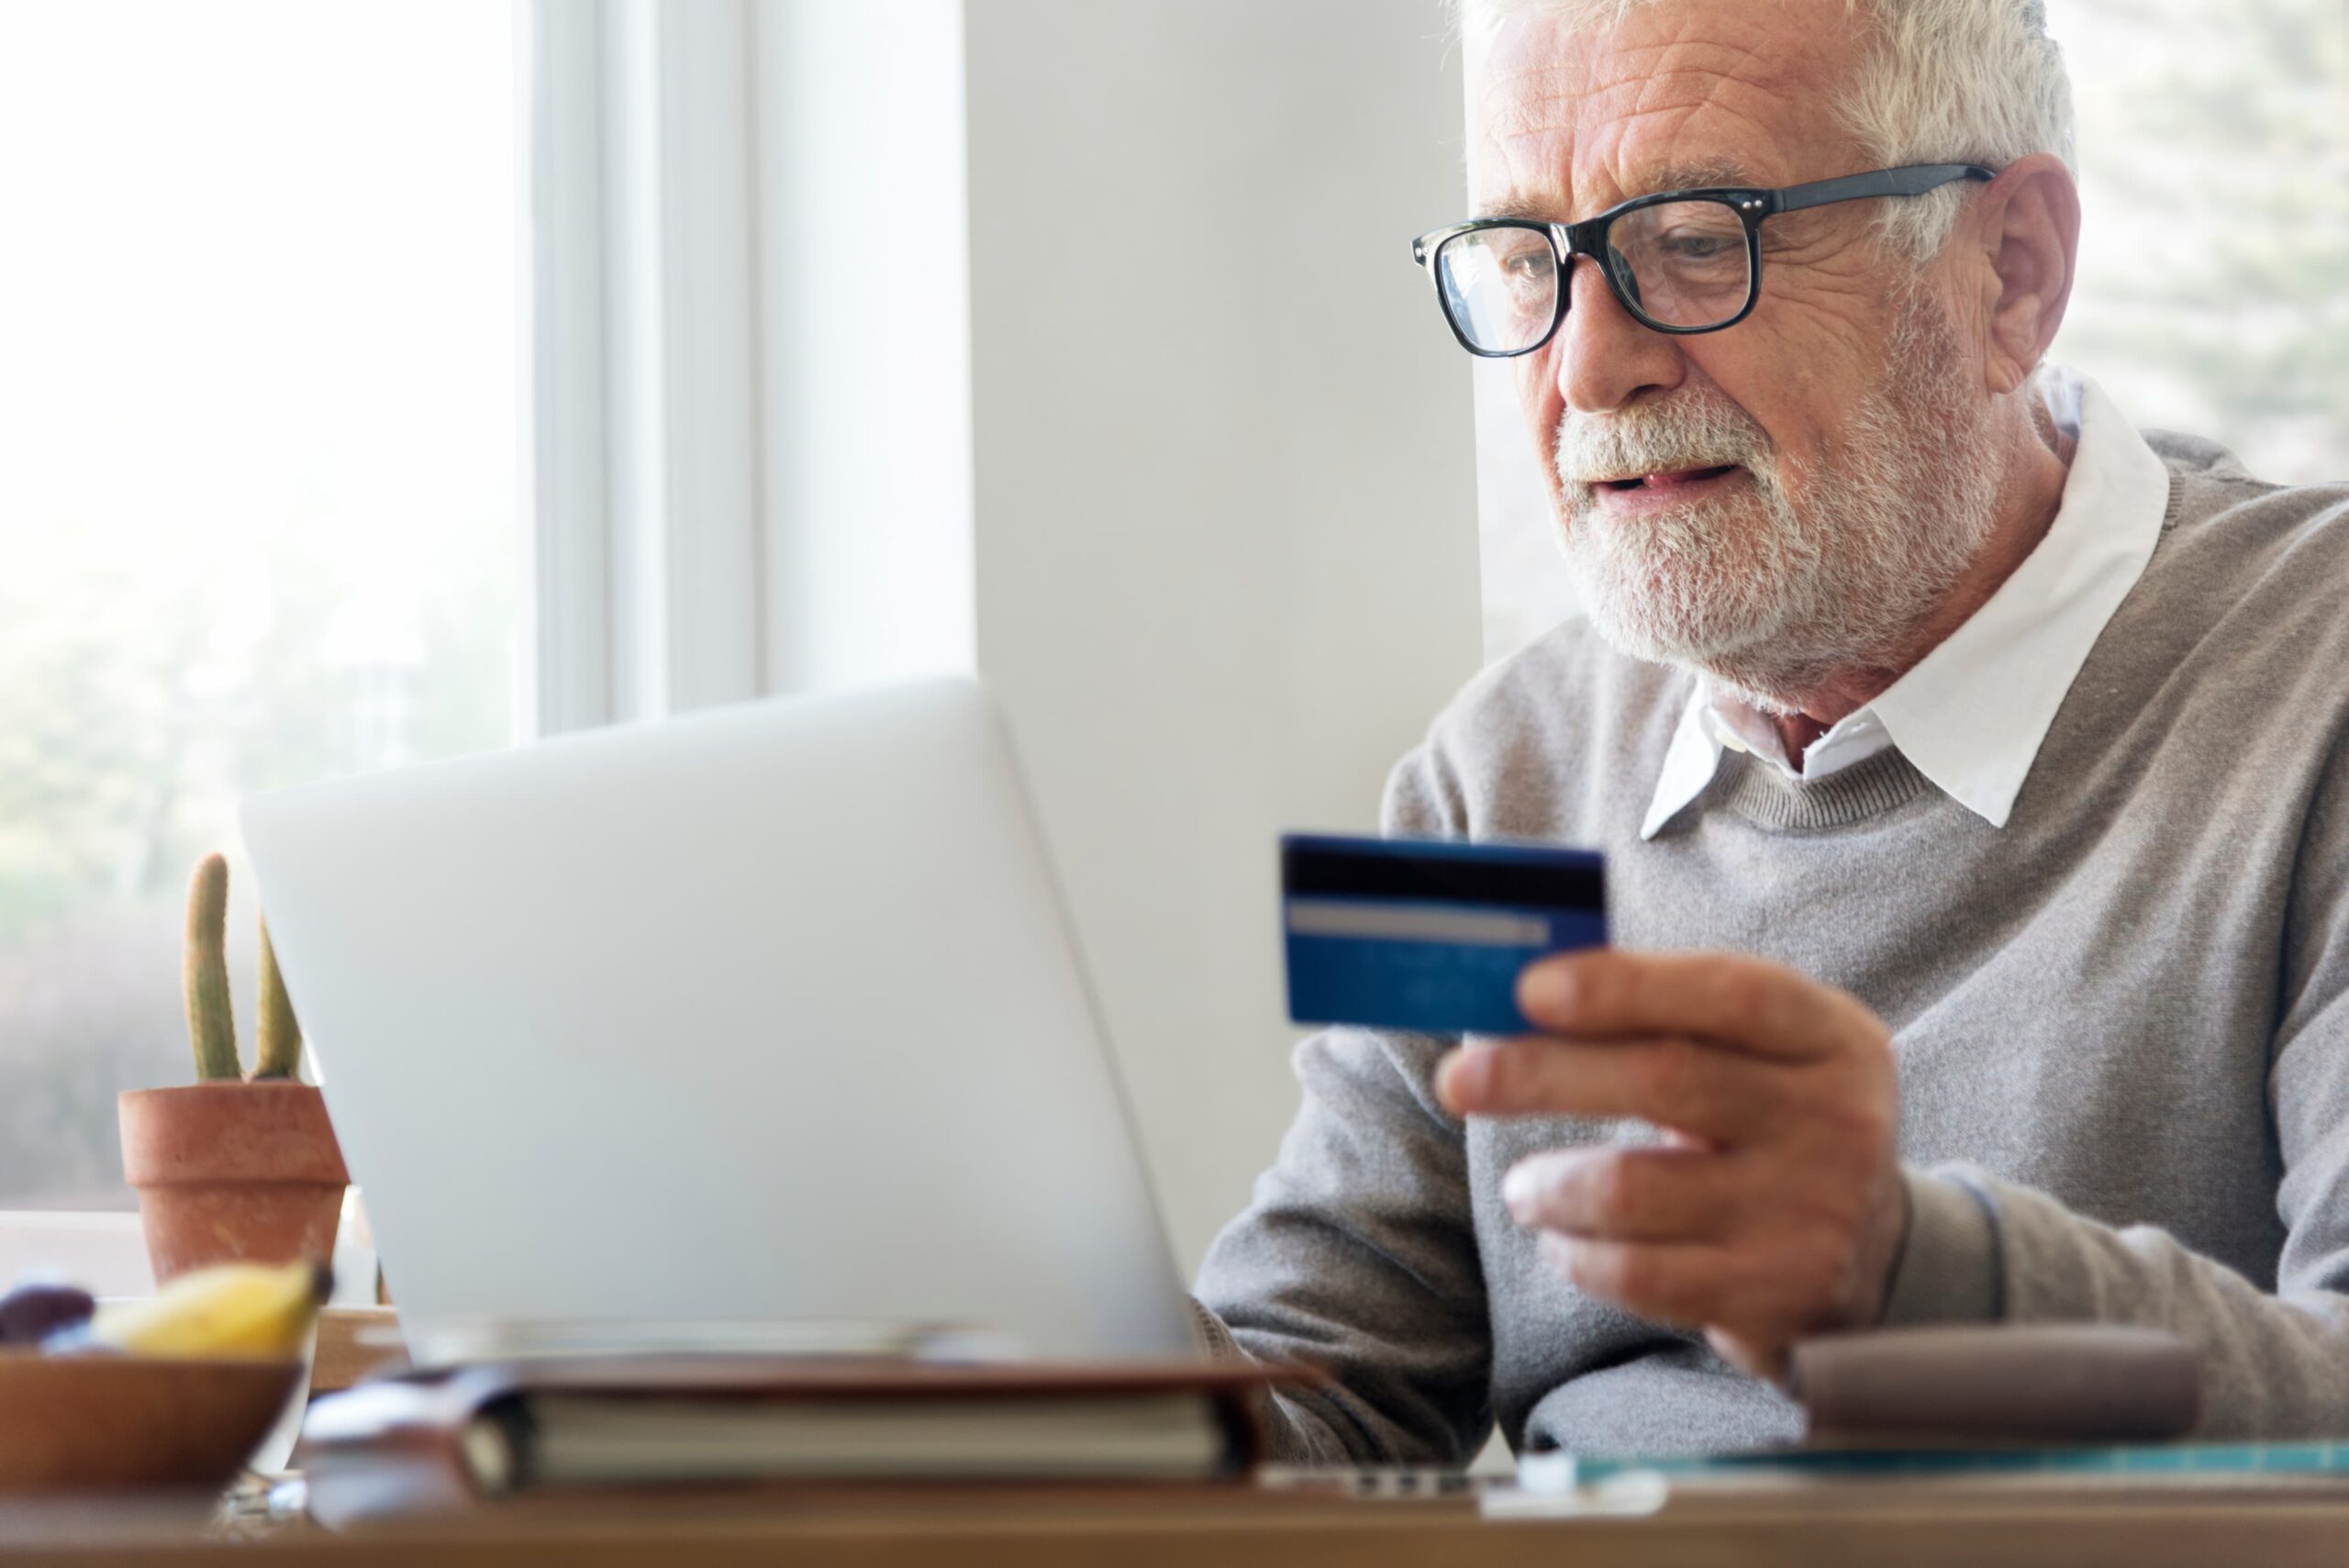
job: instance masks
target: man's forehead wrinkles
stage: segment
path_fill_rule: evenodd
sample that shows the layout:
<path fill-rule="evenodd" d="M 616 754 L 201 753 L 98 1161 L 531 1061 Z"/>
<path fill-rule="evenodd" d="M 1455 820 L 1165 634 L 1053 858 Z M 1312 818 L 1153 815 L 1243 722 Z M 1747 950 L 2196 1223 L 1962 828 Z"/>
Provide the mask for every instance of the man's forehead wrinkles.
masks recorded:
<path fill-rule="evenodd" d="M 1792 95 L 1801 88 L 1806 61 L 1789 56 L 1782 41 L 1761 34 L 1747 39 L 1698 30 L 1690 25 L 1675 36 L 1651 42 L 1627 44 L 1599 52 L 1589 63 L 1600 71 L 1588 86 L 1597 91 L 1634 83 L 1646 86 L 1664 80 L 1694 77 L 1740 83 L 1781 98 Z"/>
<path fill-rule="evenodd" d="M 1670 19 L 1669 28 L 1630 39 L 1618 34 L 1565 54 L 1519 52 L 1502 73 L 1486 79 L 1479 107 L 1483 136 L 1491 153 L 1477 195 L 1480 212 L 1577 221 L 1626 199 L 1679 187 L 1787 183 L 1798 172 L 1841 162 L 1821 142 L 1841 139 L 1803 58 L 1789 54 L 1781 35 L 1724 20 L 1716 12 L 1709 26 L 1687 16 Z"/>
<path fill-rule="evenodd" d="M 1777 183 L 1776 127 L 1741 107 L 1726 104 L 1675 101 L 1603 119 L 1580 139 L 1565 129 L 1551 128 L 1494 139 L 1507 156 L 1507 187 L 1486 197 L 1479 206 L 1492 216 L 1540 216 L 1558 220 L 1579 219 L 1622 200 L 1669 189 Z M 1690 135 L 1687 124 L 1702 116 L 1707 121 L 1700 134 Z"/>
<path fill-rule="evenodd" d="M 1487 61 L 1481 73 L 1479 114 L 1486 134 L 1499 137 L 1548 128 L 1586 137 L 1601 118 L 1641 112 L 1677 100 L 1697 105 L 1750 94 L 1794 119 L 1807 119 L 1803 106 L 1817 95 L 1817 54 L 1789 48 L 1785 30 L 1735 11 L 1675 14 L 1675 6 L 1642 12 L 1643 25 L 1563 36 L 1554 30 L 1529 32 L 1512 48 Z"/>
<path fill-rule="evenodd" d="M 1486 135 L 1497 140 L 1512 140 L 1556 133 L 1573 118 L 1571 109 L 1561 110 L 1559 106 L 1574 102 L 1568 95 L 1554 94 L 1539 96 L 1514 96 L 1498 104 L 1485 115 Z"/>
<path fill-rule="evenodd" d="M 1646 122 L 1676 117 L 1677 123 L 1647 134 L 1642 140 L 1642 154 L 1634 156 L 1658 173 L 1677 168 L 1709 168 L 1728 163 L 1745 170 L 1769 161 L 1784 135 L 1784 128 L 1751 111 L 1741 102 L 1715 100 L 1700 104 L 1668 102 L 1642 108 L 1619 120 L 1615 145 L 1619 148 Z M 1706 120 L 1700 134 L 1689 135 L 1690 121 Z M 1620 172 L 1635 175 L 1642 171 L 1627 161 Z"/>
<path fill-rule="evenodd" d="M 1510 78 L 1487 81 L 1483 97 L 1483 116 L 1488 134 L 1497 137 L 1513 137 L 1560 129 L 1578 117 L 1580 107 L 1589 90 L 1586 83 L 1564 82 L 1553 72 L 1528 72 Z"/>
<path fill-rule="evenodd" d="M 1794 88 L 1785 76 L 1746 53 L 1728 51 L 1716 54 L 1680 53 L 1655 70 L 1620 83 L 1621 89 L 1629 89 L 1636 105 L 1642 109 L 1661 103 L 1768 105 L 1783 109 L 1793 106 Z"/>
<path fill-rule="evenodd" d="M 1511 71 L 1486 72 L 1479 83 L 1485 117 L 1528 125 L 1553 125 L 1582 117 L 1587 104 L 1612 101 L 1617 95 L 1651 93 L 1660 84 L 1694 84 L 1698 92 L 1715 82 L 1740 83 L 1765 92 L 1786 93 L 1784 72 L 1772 69 L 1751 51 L 1732 46 L 1670 42 L 1605 51 L 1602 62 L 1616 68 L 1595 79 L 1587 63 L 1535 65 Z"/>
<path fill-rule="evenodd" d="M 1553 59 L 1542 59 L 1514 67 L 1488 63 L 1480 73 L 1480 80 L 1487 91 L 1507 88 L 1517 90 L 1531 89 L 1539 95 L 1548 96 L 1569 93 L 1584 72 L 1580 62 Z"/>

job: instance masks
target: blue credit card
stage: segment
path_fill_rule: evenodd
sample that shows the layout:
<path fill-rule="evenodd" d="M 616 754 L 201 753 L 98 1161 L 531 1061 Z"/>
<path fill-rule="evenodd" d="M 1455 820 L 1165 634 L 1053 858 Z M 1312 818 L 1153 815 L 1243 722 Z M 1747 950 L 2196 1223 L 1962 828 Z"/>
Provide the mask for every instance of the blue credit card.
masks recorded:
<path fill-rule="evenodd" d="M 1533 1029 L 1515 1003 L 1515 982 L 1527 964 L 1549 953 L 1607 943 L 1605 863 L 1597 852 L 1542 846 L 1423 840 L 1286 835 L 1280 840 L 1289 1016 L 1299 1025 L 1348 1024 L 1414 1032 L 1519 1034 Z"/>

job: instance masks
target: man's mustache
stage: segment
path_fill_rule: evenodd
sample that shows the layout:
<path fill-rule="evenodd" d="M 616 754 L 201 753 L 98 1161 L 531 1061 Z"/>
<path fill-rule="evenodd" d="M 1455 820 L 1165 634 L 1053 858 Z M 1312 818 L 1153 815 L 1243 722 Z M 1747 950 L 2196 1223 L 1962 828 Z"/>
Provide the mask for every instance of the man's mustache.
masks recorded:
<path fill-rule="evenodd" d="M 1732 403 L 1711 401 L 1638 406 L 1598 417 L 1569 412 L 1560 420 L 1553 460 L 1558 475 L 1570 486 L 1587 486 L 1645 474 L 1725 466 L 1753 468 L 1769 455 L 1770 444 L 1755 420 Z"/>

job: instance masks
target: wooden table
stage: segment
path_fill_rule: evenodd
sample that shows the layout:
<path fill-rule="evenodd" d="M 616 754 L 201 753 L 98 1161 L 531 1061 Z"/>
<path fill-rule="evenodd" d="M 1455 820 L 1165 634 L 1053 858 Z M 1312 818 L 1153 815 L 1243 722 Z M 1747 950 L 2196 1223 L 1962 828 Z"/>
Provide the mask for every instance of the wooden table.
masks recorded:
<path fill-rule="evenodd" d="M 400 1344 L 396 1313 L 390 1307 L 328 1307 L 320 1314 L 315 1345 L 310 1389 L 313 1396 L 345 1389 L 366 1373 L 404 1364 L 406 1358 Z"/>
<path fill-rule="evenodd" d="M 1913 1568 L 2111 1563 L 2144 1568 L 2192 1563 L 2237 1568 L 2339 1568 L 2349 1562 L 2349 1491 L 2281 1488 L 2222 1493 L 2110 1491 L 2004 1485 L 1962 1490 L 1875 1483 L 1818 1483 L 1799 1488 L 1751 1487 L 1674 1501 L 1653 1518 L 1487 1521 L 1467 1501 L 1383 1502 L 1248 1494 L 823 1496 L 783 1504 L 606 1505 L 493 1514 L 340 1537 L 304 1524 L 275 1528 L 255 1539 L 222 1540 L 161 1504 L 0 1506 L 0 1560 L 146 1568 L 244 1562 L 382 1568 L 426 1562 L 439 1568 L 714 1568 L 785 1563 L 821 1568 L 1570 1568 L 1646 1565 L 1878 1563 Z"/>

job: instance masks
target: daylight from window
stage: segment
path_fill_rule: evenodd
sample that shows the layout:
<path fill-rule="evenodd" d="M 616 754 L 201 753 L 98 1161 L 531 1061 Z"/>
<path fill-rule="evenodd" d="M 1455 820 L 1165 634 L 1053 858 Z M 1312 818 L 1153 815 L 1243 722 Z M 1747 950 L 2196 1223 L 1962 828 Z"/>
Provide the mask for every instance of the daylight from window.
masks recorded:
<path fill-rule="evenodd" d="M 2349 478 L 2349 6 L 2341 0 L 2052 0 L 2051 25 L 2071 62 L 2078 109 L 2085 216 L 2080 284 L 2052 357 L 2096 374 L 2138 423 L 2212 437 L 2230 446 L 2255 475 L 2283 483 Z"/>
<path fill-rule="evenodd" d="M 10 238 L 0 265 L 0 1208 L 127 1208 L 115 1130 L 117 1091 L 190 1080 L 179 974 L 182 899 L 191 863 L 214 847 L 232 854 L 231 946 L 241 1034 L 250 1053 L 256 891 L 235 837 L 235 803 L 247 792 L 510 743 L 520 584 L 516 61 L 511 12 L 485 0 L 83 0 L 0 7 L 0 180 Z"/>

